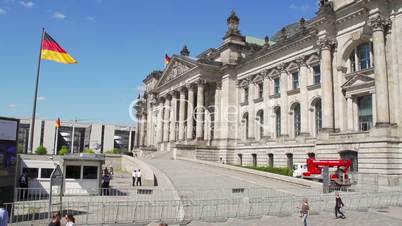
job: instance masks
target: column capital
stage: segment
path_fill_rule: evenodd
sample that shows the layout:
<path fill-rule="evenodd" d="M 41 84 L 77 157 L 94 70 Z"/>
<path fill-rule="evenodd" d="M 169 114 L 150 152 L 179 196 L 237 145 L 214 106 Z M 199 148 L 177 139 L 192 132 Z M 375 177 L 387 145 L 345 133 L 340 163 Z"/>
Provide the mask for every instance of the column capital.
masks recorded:
<path fill-rule="evenodd" d="M 176 96 L 178 92 L 176 90 L 172 90 L 167 93 L 172 97 L 170 98 L 176 97 Z"/>
<path fill-rule="evenodd" d="M 216 89 L 221 90 L 222 88 L 222 81 L 217 81 L 216 84 Z"/>
<path fill-rule="evenodd" d="M 298 59 L 297 57 L 295 61 L 299 68 L 305 66 L 307 66 L 307 57 L 303 55 L 304 56 L 299 56 Z"/>
<path fill-rule="evenodd" d="M 196 81 L 196 84 L 199 86 L 205 86 L 206 84 L 206 80 L 202 79 L 200 79 Z"/>
<path fill-rule="evenodd" d="M 193 89 L 194 89 L 196 84 L 194 83 L 186 83 L 185 86 L 188 90 Z"/>
<path fill-rule="evenodd" d="M 371 27 L 373 32 L 380 31 L 385 31 L 385 29 L 390 27 L 391 25 L 391 21 L 388 19 L 387 19 L 380 15 L 378 15 L 369 19 L 369 23 L 368 23 L 370 27 Z"/>
<path fill-rule="evenodd" d="M 276 67 L 279 72 L 282 73 L 288 73 L 286 69 L 287 68 L 287 64 L 286 63 L 282 63 L 280 64 Z"/>
<path fill-rule="evenodd" d="M 337 43 L 336 42 L 336 41 L 328 37 L 323 37 L 325 38 L 322 38 L 317 41 L 317 45 L 318 45 L 321 51 L 326 50 L 330 50 L 335 47 Z"/>
<path fill-rule="evenodd" d="M 183 86 L 178 88 L 178 93 L 179 91 L 180 95 L 185 93 L 185 92 L 187 88 L 188 87 Z"/>

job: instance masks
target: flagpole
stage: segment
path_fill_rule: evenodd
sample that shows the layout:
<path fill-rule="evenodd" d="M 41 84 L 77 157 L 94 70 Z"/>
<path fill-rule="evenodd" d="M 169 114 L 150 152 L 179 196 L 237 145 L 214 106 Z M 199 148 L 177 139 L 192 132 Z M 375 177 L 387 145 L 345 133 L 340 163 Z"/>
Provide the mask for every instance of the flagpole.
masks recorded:
<path fill-rule="evenodd" d="M 37 71 L 35 87 L 34 101 L 33 106 L 32 120 L 31 124 L 30 133 L 30 141 L 29 150 L 32 154 L 33 150 L 33 146 L 34 130 L 35 125 L 36 109 L 37 99 L 38 91 L 39 79 L 41 62 L 42 48 L 43 39 L 44 39 L 45 30 L 43 27 L 42 30 L 41 39 L 40 48 L 38 60 Z"/>

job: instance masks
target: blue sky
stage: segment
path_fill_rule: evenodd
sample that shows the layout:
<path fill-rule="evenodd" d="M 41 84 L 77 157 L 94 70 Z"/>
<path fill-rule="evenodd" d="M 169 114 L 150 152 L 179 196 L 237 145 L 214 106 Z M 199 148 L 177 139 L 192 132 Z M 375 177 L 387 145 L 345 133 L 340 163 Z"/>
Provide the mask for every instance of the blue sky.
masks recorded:
<path fill-rule="evenodd" d="M 240 19 L 240 29 L 242 34 L 263 38 L 266 34 L 271 35 L 287 24 L 297 21 L 302 17 L 309 18 L 313 17 L 317 9 L 317 0 L 197 0 L 145 0 L 141 1 L 131 0 L 0 0 L 0 116 L 7 116 L 29 118 L 32 112 L 34 84 L 41 32 L 41 28 L 45 27 L 48 33 L 80 63 L 76 65 L 64 65 L 49 61 L 42 62 L 37 112 L 38 118 L 53 119 L 59 117 L 63 120 L 77 119 L 87 121 L 130 124 L 132 121 L 129 116 L 128 109 L 131 102 L 135 100 L 141 90 L 142 80 L 151 70 L 164 68 L 163 58 L 166 51 L 170 54 L 179 52 L 186 43 L 193 57 L 209 47 L 216 47 L 220 45 L 226 28 L 226 20 L 231 10 L 235 9 Z"/>

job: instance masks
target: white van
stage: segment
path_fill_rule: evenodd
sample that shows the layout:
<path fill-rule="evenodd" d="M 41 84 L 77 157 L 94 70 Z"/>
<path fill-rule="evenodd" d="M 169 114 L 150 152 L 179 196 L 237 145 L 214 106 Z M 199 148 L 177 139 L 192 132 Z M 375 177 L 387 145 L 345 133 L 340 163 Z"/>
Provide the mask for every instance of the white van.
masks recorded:
<path fill-rule="evenodd" d="M 303 177 L 303 173 L 306 172 L 307 172 L 307 164 L 305 163 L 295 163 L 293 166 L 293 177 L 303 178 L 301 177 Z"/>

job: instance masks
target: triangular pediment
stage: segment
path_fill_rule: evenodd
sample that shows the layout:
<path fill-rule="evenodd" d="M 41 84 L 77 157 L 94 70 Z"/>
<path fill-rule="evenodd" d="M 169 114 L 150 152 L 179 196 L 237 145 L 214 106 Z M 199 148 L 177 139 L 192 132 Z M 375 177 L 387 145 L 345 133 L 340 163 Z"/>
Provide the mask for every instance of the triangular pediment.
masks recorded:
<path fill-rule="evenodd" d="M 158 83 L 157 87 L 159 87 L 169 82 L 170 81 L 182 76 L 182 75 L 196 67 L 197 67 L 197 64 L 196 64 L 190 60 L 184 59 L 184 57 L 173 56 L 170 62 L 167 66 L 166 68 L 163 72 L 160 80 Z"/>
<path fill-rule="evenodd" d="M 351 77 L 348 81 L 345 82 L 342 86 L 343 89 L 348 89 L 348 88 L 364 86 L 369 86 L 373 85 L 374 81 L 374 79 L 368 76 L 359 74 L 355 74 L 355 75 Z"/>

